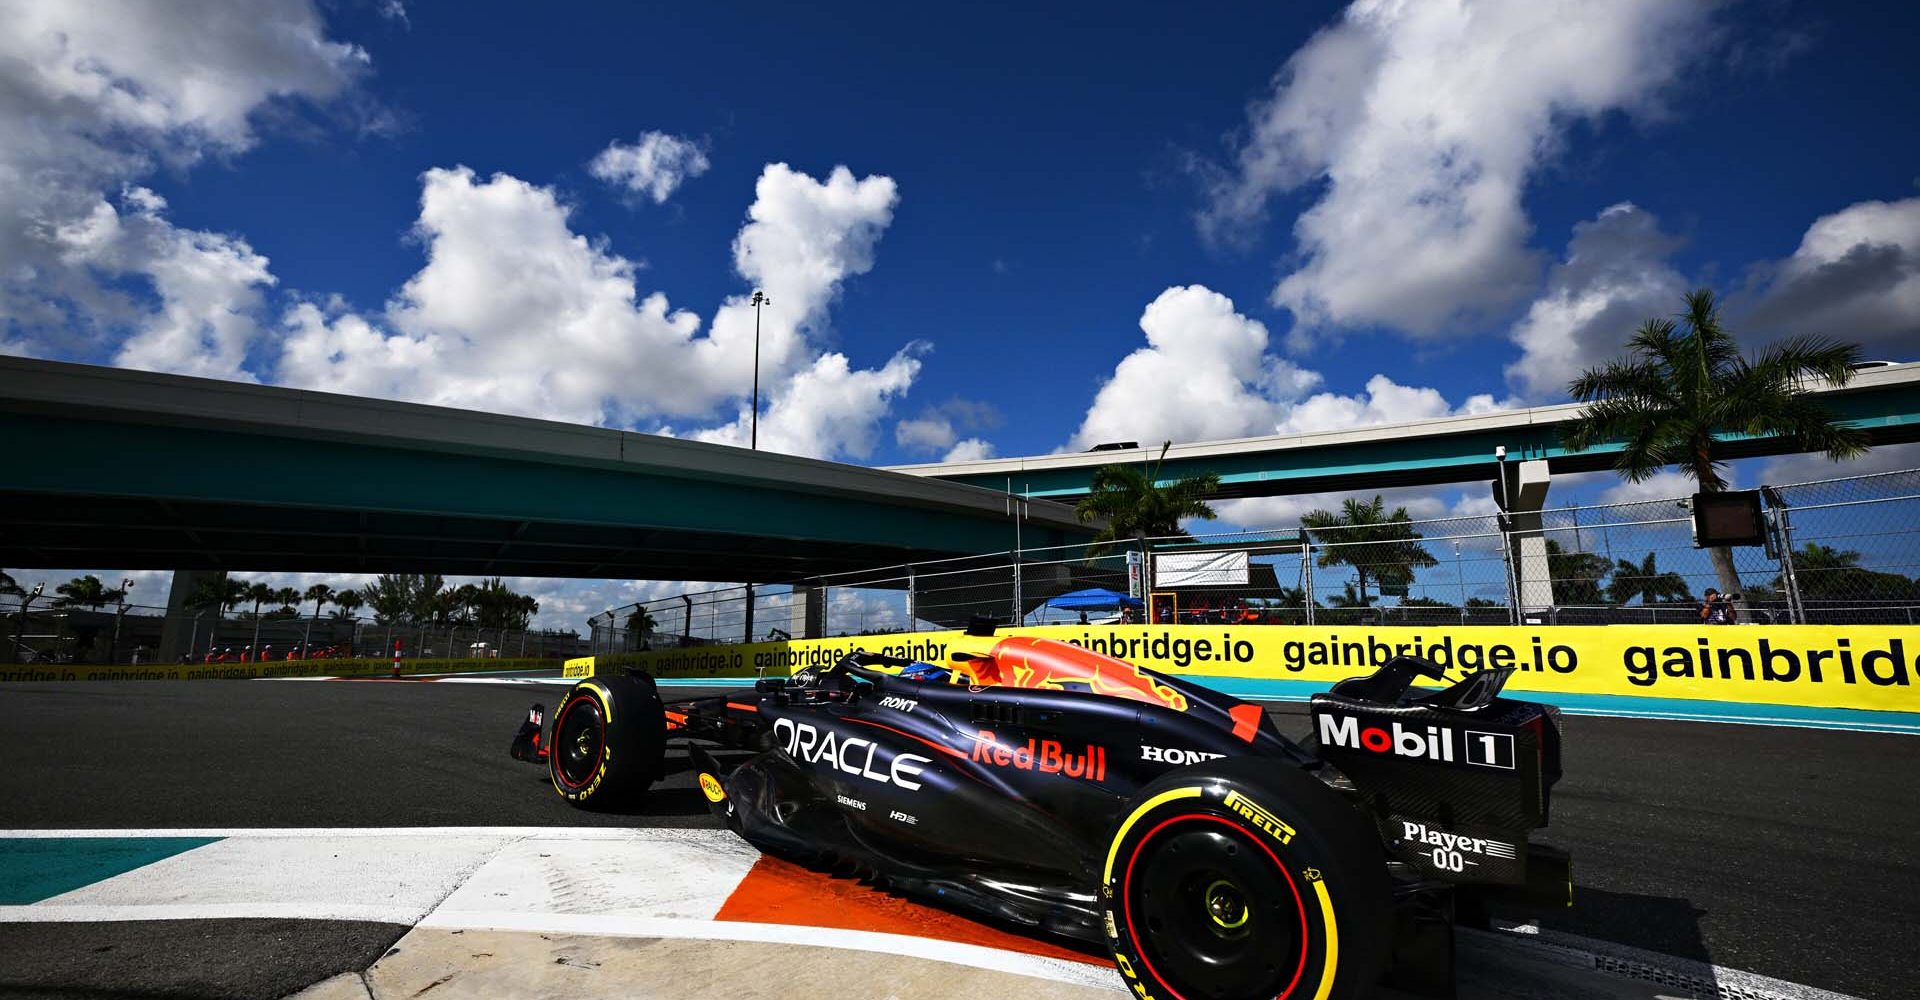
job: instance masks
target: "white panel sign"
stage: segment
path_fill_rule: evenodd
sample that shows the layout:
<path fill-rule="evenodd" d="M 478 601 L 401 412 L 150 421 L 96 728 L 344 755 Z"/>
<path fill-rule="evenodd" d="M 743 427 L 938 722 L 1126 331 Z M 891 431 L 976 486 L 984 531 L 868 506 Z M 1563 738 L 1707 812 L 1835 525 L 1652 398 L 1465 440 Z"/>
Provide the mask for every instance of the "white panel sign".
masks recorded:
<path fill-rule="evenodd" d="M 1247 585 L 1249 581 L 1249 552 L 1239 551 L 1192 553 L 1163 553 L 1155 555 L 1154 582 L 1156 589 L 1177 589 L 1185 587 Z"/>

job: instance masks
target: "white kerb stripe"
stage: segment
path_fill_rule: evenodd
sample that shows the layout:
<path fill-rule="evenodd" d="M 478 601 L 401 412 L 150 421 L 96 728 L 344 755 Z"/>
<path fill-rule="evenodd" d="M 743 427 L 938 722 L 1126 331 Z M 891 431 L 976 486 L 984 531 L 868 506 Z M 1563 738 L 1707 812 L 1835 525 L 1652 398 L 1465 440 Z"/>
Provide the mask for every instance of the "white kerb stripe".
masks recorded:
<path fill-rule="evenodd" d="M 459 930 L 490 930 L 623 937 L 723 940 L 840 948 L 905 956 L 1125 993 L 1120 977 L 1109 967 L 933 939 L 876 932 L 717 920 L 624 917 L 583 914 L 540 914 L 475 911 L 453 912 L 437 911 L 417 924 L 423 928 Z"/>

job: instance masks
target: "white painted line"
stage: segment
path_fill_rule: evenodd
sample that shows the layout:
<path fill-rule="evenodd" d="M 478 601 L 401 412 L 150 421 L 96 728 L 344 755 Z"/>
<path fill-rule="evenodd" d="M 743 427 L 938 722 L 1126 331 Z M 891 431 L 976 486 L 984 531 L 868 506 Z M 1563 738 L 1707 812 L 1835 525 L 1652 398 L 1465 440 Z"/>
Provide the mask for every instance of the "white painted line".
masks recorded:
<path fill-rule="evenodd" d="M 436 912 L 417 924 L 421 928 L 507 931 L 623 937 L 724 940 L 804 946 L 833 947 L 925 959 L 1125 993 L 1120 977 L 1108 967 L 985 947 L 903 935 L 802 926 L 683 919 L 621 917 L 580 914 L 531 914 L 511 912 L 466 911 L 451 913 Z"/>

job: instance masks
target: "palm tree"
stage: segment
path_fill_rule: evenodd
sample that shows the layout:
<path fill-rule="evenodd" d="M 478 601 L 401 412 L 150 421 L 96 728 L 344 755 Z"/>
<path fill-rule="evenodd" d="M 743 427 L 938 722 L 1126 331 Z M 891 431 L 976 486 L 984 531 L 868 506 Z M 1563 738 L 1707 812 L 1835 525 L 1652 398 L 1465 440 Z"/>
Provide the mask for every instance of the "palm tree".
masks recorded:
<path fill-rule="evenodd" d="M 213 610 L 222 615 L 230 613 L 245 598 L 251 586 L 245 581 L 229 576 L 203 578 L 189 595 L 186 601 L 187 608 Z"/>
<path fill-rule="evenodd" d="M 482 589 L 472 584 L 462 584 L 448 592 L 449 605 L 456 614 L 451 615 L 458 624 L 473 625 L 479 624 L 480 615 L 477 611 L 482 597 Z M 487 583 L 499 583 L 496 579 Z"/>
<path fill-rule="evenodd" d="M 249 651 L 256 661 L 260 652 L 259 639 L 261 618 L 260 609 L 262 605 L 277 598 L 278 591 L 263 582 L 254 582 L 247 585 L 243 599 L 251 601 L 253 605 L 252 612 L 253 628 Z"/>
<path fill-rule="evenodd" d="M 0 596 L 12 596 L 16 597 L 23 596 L 25 592 L 13 576 L 0 569 Z"/>
<path fill-rule="evenodd" d="M 1366 588 L 1370 577 L 1382 587 L 1404 588 L 1412 583 L 1414 567 L 1431 567 L 1438 561 L 1417 542 L 1423 536 L 1412 528 L 1412 520 L 1404 507 L 1398 507 L 1389 515 L 1385 512 L 1383 496 L 1378 495 L 1370 502 L 1347 497 L 1338 515 L 1325 510 L 1313 510 L 1302 517 L 1302 527 L 1321 548 L 1315 564 L 1321 567 L 1351 566 L 1358 574 L 1357 606 L 1368 606 L 1371 599 Z"/>
<path fill-rule="evenodd" d="M 1613 564 L 1606 557 L 1586 551 L 1565 551 L 1557 541 L 1547 540 L 1546 545 L 1549 573 L 1555 595 L 1555 603 L 1564 606 L 1596 606 L 1604 603 L 1600 580 L 1613 570 Z"/>
<path fill-rule="evenodd" d="M 1190 518 L 1212 520 L 1218 516 L 1204 498 L 1220 490 L 1219 475 L 1212 473 L 1189 475 L 1162 486 L 1158 473 L 1171 442 L 1164 442 L 1160 458 L 1150 465 L 1109 465 L 1096 470 L 1090 480 L 1090 493 L 1076 505 L 1075 514 L 1082 524 L 1105 518 L 1107 523 L 1093 539 L 1090 558 L 1104 551 L 1111 543 L 1131 538 L 1144 548 L 1147 537 L 1189 537 L 1181 522 Z"/>
<path fill-rule="evenodd" d="M 308 587 L 303 594 L 303 599 L 315 602 L 314 614 L 308 621 L 303 632 L 300 653 L 304 658 L 311 647 L 310 638 L 313 624 L 320 618 L 324 605 L 335 597 L 332 587 L 322 583 L 317 583 Z"/>
<path fill-rule="evenodd" d="M 1610 602 L 1616 605 L 1624 605 L 1637 596 L 1645 607 L 1665 601 L 1673 600 L 1691 602 L 1694 598 L 1687 581 L 1678 572 L 1662 571 L 1658 568 L 1656 554 L 1650 550 L 1640 564 L 1624 559 L 1617 561 L 1607 591 Z"/>
<path fill-rule="evenodd" d="M 485 629 L 525 629 L 530 616 L 538 610 L 538 602 L 509 588 L 500 577 L 483 580 L 479 586 L 462 586 L 461 591 L 469 591 L 470 612 L 476 625 Z"/>
<path fill-rule="evenodd" d="M 277 591 L 263 582 L 252 582 L 247 584 L 241 599 L 252 602 L 251 616 L 257 619 L 260 614 L 260 609 L 263 605 L 275 600 Z"/>
<path fill-rule="evenodd" d="M 443 618 L 449 605 L 443 595 L 445 588 L 444 576 L 439 574 L 409 575 L 412 582 L 410 611 L 412 620 L 418 622 L 431 622 Z"/>
<path fill-rule="evenodd" d="M 381 624 L 395 624 L 409 619 L 415 607 L 414 595 L 418 587 L 419 576 L 412 574 L 381 574 L 371 583 L 362 588 L 360 592 L 362 603 L 373 611 L 376 621 Z"/>
<path fill-rule="evenodd" d="M 625 629 L 629 632 L 645 635 L 657 627 L 657 622 L 646 607 L 640 606 L 630 613 L 625 620 Z"/>
<path fill-rule="evenodd" d="M 352 619 L 356 611 L 365 605 L 365 600 L 358 591 L 347 590 L 336 593 L 332 600 L 336 608 L 334 617 Z"/>
<path fill-rule="evenodd" d="M 334 591 L 328 584 L 318 583 L 308 587 L 302 596 L 303 600 L 315 602 L 315 610 L 312 617 L 316 620 L 321 617 L 322 610 L 326 604 L 332 601 L 336 595 Z"/>
<path fill-rule="evenodd" d="M 113 603 L 124 598 L 126 592 L 120 588 L 108 589 L 96 576 L 86 575 L 59 585 L 55 589 L 59 596 L 53 603 L 56 607 L 88 607 L 96 610 L 108 603 Z"/>
<path fill-rule="evenodd" d="M 1861 553 L 1851 550 L 1840 550 L 1816 543 L 1809 543 L 1792 552 L 1795 581 L 1803 599 L 1827 602 L 1912 600 L 1920 597 L 1920 583 L 1898 574 L 1874 571 L 1859 566 Z M 1772 586 L 1777 590 L 1783 586 L 1783 580 L 1777 576 Z"/>
<path fill-rule="evenodd" d="M 1808 393 L 1817 384 L 1846 385 L 1860 356 L 1860 347 L 1811 336 L 1793 337 L 1771 346 L 1750 362 L 1740 354 L 1734 336 L 1723 328 L 1713 291 L 1702 288 L 1686 295 L 1686 309 L 1675 319 L 1648 319 L 1628 343 L 1631 356 L 1582 373 L 1569 384 L 1569 395 L 1588 407 L 1564 432 L 1565 446 L 1576 452 L 1610 440 L 1625 442 L 1614 467 L 1629 482 L 1642 482 L 1671 465 L 1696 482 L 1703 493 L 1725 490 L 1724 461 L 1715 456 L 1715 443 L 1728 434 L 1778 437 L 1799 451 L 1817 451 L 1836 461 L 1861 455 L 1867 448 L 1864 433 L 1841 425 L 1835 415 Z M 1719 547 L 1708 550 L 1721 589 L 1729 594 L 1741 589 L 1730 549 Z"/>

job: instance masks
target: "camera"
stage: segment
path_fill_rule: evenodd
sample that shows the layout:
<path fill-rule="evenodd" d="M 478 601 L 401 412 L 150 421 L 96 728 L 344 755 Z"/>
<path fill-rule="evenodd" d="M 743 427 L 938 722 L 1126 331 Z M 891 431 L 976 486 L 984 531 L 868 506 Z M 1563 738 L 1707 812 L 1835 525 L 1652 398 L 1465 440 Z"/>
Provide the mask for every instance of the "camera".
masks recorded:
<path fill-rule="evenodd" d="M 1743 600 L 1743 595 L 1736 593 L 1730 594 L 1718 594 L 1712 600 L 1723 602 L 1735 602 Z"/>

